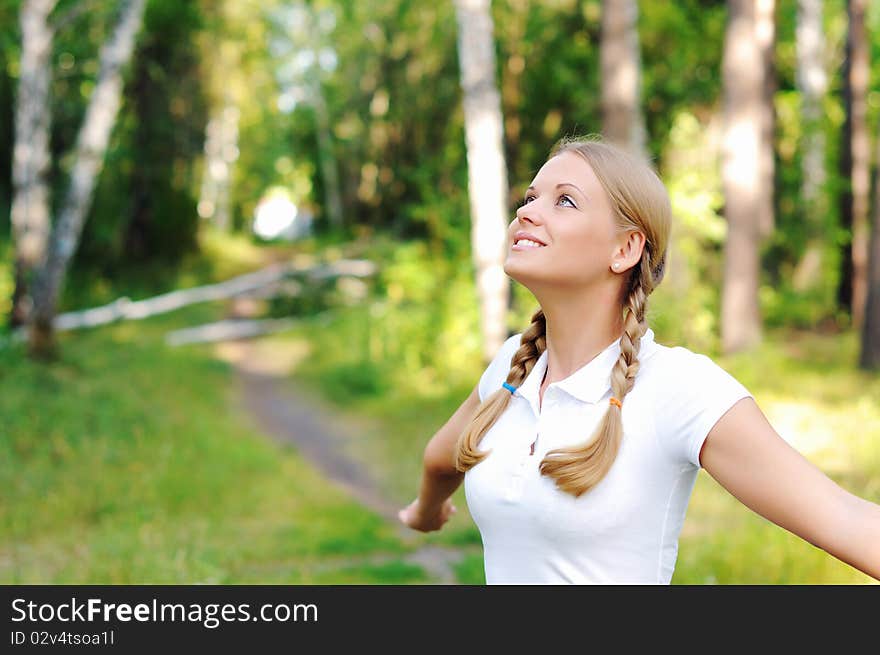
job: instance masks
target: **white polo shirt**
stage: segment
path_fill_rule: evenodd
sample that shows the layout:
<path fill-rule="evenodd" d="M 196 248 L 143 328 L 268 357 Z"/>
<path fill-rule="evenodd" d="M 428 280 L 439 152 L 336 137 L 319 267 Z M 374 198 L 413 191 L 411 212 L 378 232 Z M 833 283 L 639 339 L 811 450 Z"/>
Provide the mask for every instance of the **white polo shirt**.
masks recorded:
<path fill-rule="evenodd" d="M 483 540 L 487 584 L 669 584 L 677 557 L 678 539 L 700 464 L 699 454 L 703 441 L 717 420 L 739 399 L 752 396 L 745 387 L 706 356 L 681 347 L 669 347 L 655 343 L 650 328 L 640 342 L 640 368 L 633 387 L 622 403 L 624 434 L 616 460 L 606 476 L 595 487 L 577 498 L 556 488 L 554 480 L 539 473 L 540 460 L 551 449 L 587 442 L 607 409 L 611 395 L 610 372 L 620 353 L 619 339 L 568 378 L 548 385 L 540 409 L 538 392 L 547 366 L 548 352 L 543 352 L 519 389 L 513 395 L 506 410 L 484 436 L 478 448 L 492 453 L 464 475 L 466 502 Z M 519 346 L 521 333 L 509 338 L 480 378 L 478 389 L 481 400 L 502 386 L 509 371 L 511 358 Z M 534 455 L 528 453 L 537 436 Z"/>

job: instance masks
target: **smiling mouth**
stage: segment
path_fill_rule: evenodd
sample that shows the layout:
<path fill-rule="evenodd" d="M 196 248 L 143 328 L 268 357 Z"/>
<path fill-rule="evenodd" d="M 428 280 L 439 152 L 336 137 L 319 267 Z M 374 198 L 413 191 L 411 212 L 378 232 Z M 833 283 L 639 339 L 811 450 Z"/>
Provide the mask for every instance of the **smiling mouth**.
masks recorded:
<path fill-rule="evenodd" d="M 513 247 L 516 247 L 521 249 L 534 248 L 541 248 L 545 245 L 528 239 L 518 239 L 513 243 Z"/>

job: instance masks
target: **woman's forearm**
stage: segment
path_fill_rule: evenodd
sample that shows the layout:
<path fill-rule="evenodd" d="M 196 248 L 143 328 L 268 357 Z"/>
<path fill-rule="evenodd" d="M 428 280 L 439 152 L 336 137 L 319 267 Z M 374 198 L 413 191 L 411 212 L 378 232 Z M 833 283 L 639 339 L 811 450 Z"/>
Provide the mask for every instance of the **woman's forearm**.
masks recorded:
<path fill-rule="evenodd" d="M 847 492 L 850 500 L 849 525 L 847 543 L 844 551 L 840 553 L 832 553 L 866 574 L 880 581 L 880 505 L 876 504 Z"/>
<path fill-rule="evenodd" d="M 419 494 L 419 508 L 422 513 L 429 515 L 439 512 L 444 502 L 453 494 L 463 481 L 464 473 L 441 473 L 426 467 L 423 471 Z"/>
<path fill-rule="evenodd" d="M 443 516 L 445 503 L 461 484 L 465 475 L 454 467 L 459 437 L 469 424 L 480 404 L 479 390 L 475 386 L 471 393 L 459 407 L 452 416 L 429 441 L 424 450 L 422 460 L 422 474 L 418 499 L 411 504 L 412 510 L 427 520 L 425 524 L 432 524 L 431 520 Z"/>

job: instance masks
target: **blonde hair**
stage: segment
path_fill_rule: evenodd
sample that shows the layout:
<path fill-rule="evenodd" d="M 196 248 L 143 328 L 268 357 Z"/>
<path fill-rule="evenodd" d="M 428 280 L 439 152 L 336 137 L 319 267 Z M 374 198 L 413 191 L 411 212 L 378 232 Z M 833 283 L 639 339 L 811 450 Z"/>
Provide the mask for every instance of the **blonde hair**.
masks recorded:
<path fill-rule="evenodd" d="M 598 179 L 609 199 L 614 213 L 614 219 L 620 231 L 640 230 L 646 237 L 640 261 L 630 269 L 628 278 L 622 286 L 621 306 L 625 329 L 620 339 L 620 355 L 610 374 L 612 395 L 622 402 L 634 385 L 639 366 L 638 356 L 640 340 L 648 328 L 645 313 L 648 296 L 662 280 L 665 272 L 666 252 L 671 222 L 671 207 L 666 188 L 649 162 L 591 135 L 584 137 L 563 139 L 553 147 L 548 159 L 564 152 L 574 153 L 584 158 Z M 610 469 L 618 453 L 623 434 L 622 409 L 610 403 L 592 438 L 581 445 L 549 451 L 540 464 L 540 472 L 555 479 L 560 489 L 577 497 L 598 484 Z M 458 438 L 456 467 L 459 472 L 465 472 L 488 456 L 489 452 L 476 450 L 479 442 L 507 407 L 512 395 L 506 388 L 500 387 L 483 401 L 470 423 Z M 512 356 L 506 382 L 516 387 L 521 385 L 546 347 L 546 323 L 543 310 L 539 308 L 531 317 L 531 324 L 522 332 L 519 349 Z"/>

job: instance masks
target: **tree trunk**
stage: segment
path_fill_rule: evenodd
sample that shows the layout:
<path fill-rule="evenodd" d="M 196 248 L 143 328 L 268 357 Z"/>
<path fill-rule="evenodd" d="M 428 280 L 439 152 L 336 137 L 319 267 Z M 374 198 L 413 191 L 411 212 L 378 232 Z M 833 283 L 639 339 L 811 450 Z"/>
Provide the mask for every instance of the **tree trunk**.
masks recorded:
<path fill-rule="evenodd" d="M 495 355 L 507 336 L 506 313 L 510 291 L 509 280 L 503 270 L 506 242 L 508 181 L 503 149 L 500 99 L 495 78 L 495 56 L 492 19 L 489 0 L 455 0 L 458 28 L 458 49 L 463 97 L 471 218 L 471 240 L 480 310 L 484 360 L 488 361 Z"/>
<path fill-rule="evenodd" d="M 873 226 L 871 231 L 868 264 L 868 273 L 865 308 L 861 339 L 861 351 L 859 364 L 862 369 L 875 371 L 880 369 L 880 171 L 875 178 L 875 192 L 873 214 Z M 877 161 L 880 162 L 880 138 L 877 140 Z"/>
<path fill-rule="evenodd" d="M 14 245 L 14 287 L 9 325 L 14 328 L 26 323 L 29 318 L 31 303 L 29 284 L 32 272 L 43 263 L 51 225 L 49 188 L 46 179 L 50 161 L 49 146 L 51 116 L 49 100 L 53 30 L 48 19 L 58 0 L 25 0 L 20 11 L 20 23 L 22 35 L 22 46 L 18 92 L 15 111 L 15 139 L 13 151 L 13 195 L 10 212 Z"/>
<path fill-rule="evenodd" d="M 645 153 L 645 127 L 640 105 L 640 51 L 637 27 L 638 7 L 636 0 L 603 0 L 602 9 L 600 50 L 603 135 L 609 140 L 638 154 Z"/>
<path fill-rule="evenodd" d="M 865 23 L 866 0 L 849 0 L 847 4 L 848 24 L 846 51 L 843 74 L 844 84 L 845 119 L 841 146 L 840 171 L 842 179 L 851 181 L 849 186 L 845 185 L 840 197 L 841 226 L 851 234 L 851 240 L 843 244 L 841 279 L 838 289 L 838 301 L 841 307 L 851 311 L 853 328 L 859 329 L 863 321 L 867 287 L 868 213 L 870 150 L 866 121 L 866 102 L 869 72 L 868 46 Z"/>
<path fill-rule="evenodd" d="M 758 292 L 760 269 L 759 249 L 761 185 L 765 180 L 761 171 L 762 110 L 764 97 L 763 70 L 755 32 L 755 0 L 728 0 L 729 11 L 722 64 L 725 125 L 724 129 L 722 175 L 728 233 L 725 245 L 721 316 L 721 345 L 724 352 L 729 353 L 751 347 L 761 340 L 761 324 Z"/>
<path fill-rule="evenodd" d="M 135 38 L 142 24 L 145 0 L 129 0 L 122 6 L 121 15 L 112 35 L 100 50 L 98 78 L 77 137 L 68 191 L 53 230 L 45 263 L 38 273 L 34 287 L 34 309 L 30 335 L 30 353 L 36 357 L 50 357 L 55 349 L 53 323 L 67 268 L 76 248 L 102 166 L 110 136 L 121 103 L 122 81 L 122 69 L 130 59 L 134 48 Z"/>
<path fill-rule="evenodd" d="M 775 135 L 776 115 L 774 101 L 777 85 L 775 63 L 775 37 L 776 33 L 775 0 L 757 0 L 755 7 L 755 36 L 760 55 L 763 72 L 763 90 L 761 110 L 762 115 L 760 147 L 760 164 L 762 180 L 759 187 L 761 195 L 760 202 L 759 233 L 762 238 L 770 237 L 774 231 L 775 221 Z"/>
<path fill-rule="evenodd" d="M 801 97 L 802 137 L 801 145 L 802 159 L 802 180 L 803 224 L 808 237 L 805 253 L 796 266 L 793 278 L 793 286 L 796 291 L 803 292 L 818 284 L 822 268 L 825 215 L 828 210 L 825 187 L 826 180 L 825 165 L 825 140 L 822 121 L 822 102 L 827 89 L 828 77 L 825 68 L 825 37 L 823 27 L 823 0 L 799 0 L 798 7 L 796 35 L 797 57 L 797 84 Z"/>

